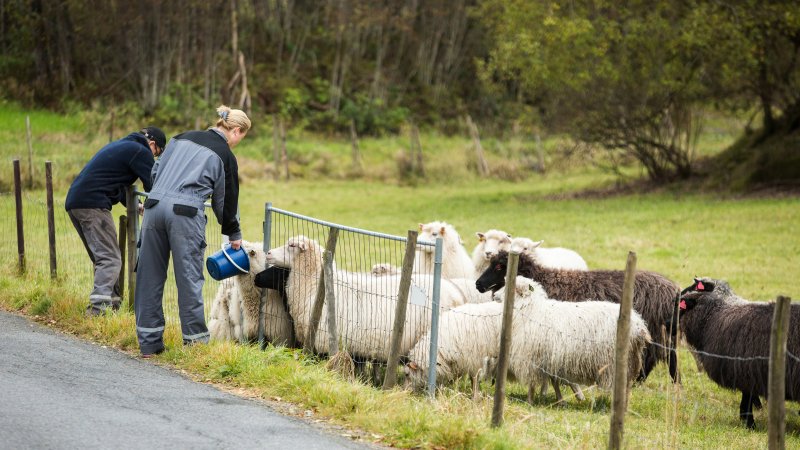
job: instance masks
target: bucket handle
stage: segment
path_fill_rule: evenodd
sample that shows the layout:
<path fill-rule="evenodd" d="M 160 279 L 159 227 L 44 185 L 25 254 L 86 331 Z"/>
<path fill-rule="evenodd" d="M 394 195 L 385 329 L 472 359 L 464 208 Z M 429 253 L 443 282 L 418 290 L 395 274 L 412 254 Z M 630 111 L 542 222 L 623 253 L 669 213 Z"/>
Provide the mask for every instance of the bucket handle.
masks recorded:
<path fill-rule="evenodd" d="M 237 269 L 242 273 L 244 274 L 248 273 L 248 271 L 244 269 L 234 262 L 230 255 L 225 251 L 226 247 L 224 243 L 221 247 L 222 252 L 228 261 Z"/>

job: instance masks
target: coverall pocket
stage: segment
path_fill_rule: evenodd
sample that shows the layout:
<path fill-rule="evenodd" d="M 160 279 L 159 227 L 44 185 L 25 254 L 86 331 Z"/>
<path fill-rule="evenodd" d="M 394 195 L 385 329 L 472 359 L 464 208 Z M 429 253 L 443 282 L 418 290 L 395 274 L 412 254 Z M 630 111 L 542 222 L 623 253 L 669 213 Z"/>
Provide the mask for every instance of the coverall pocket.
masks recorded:
<path fill-rule="evenodd" d="M 196 207 L 185 205 L 177 204 L 173 204 L 173 212 L 177 215 L 188 217 L 196 217 L 198 210 Z"/>
<path fill-rule="evenodd" d="M 144 203 L 144 207 L 145 209 L 149 209 L 158 204 L 159 200 L 155 199 L 147 198 Z"/>

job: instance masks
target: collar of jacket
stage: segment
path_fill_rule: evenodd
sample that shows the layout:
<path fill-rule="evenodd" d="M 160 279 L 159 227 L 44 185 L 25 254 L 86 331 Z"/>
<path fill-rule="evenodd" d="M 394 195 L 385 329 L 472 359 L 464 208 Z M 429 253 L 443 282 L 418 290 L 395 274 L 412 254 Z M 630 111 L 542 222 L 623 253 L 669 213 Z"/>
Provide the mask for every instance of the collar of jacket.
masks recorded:
<path fill-rule="evenodd" d="M 226 143 L 228 142 L 228 138 L 227 137 L 223 131 L 217 127 L 212 127 L 207 130 L 214 132 L 222 137 L 225 141 Z"/>
<path fill-rule="evenodd" d="M 138 132 L 135 132 L 131 133 L 123 139 L 125 140 L 129 140 L 134 141 L 141 144 L 149 149 L 149 144 L 147 139 L 145 136 Z"/>

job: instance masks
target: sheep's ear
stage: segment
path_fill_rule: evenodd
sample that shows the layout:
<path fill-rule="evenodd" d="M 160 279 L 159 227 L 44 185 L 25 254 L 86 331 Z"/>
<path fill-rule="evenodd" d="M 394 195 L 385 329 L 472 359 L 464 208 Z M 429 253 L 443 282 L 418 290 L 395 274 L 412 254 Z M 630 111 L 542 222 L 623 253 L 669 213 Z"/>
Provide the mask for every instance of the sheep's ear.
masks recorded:
<path fill-rule="evenodd" d="M 256 254 L 255 250 L 251 250 L 253 249 L 249 250 L 249 256 L 255 256 Z"/>
<path fill-rule="evenodd" d="M 415 362 L 411 361 L 406 364 L 406 365 L 409 369 L 414 370 L 419 370 L 419 367 Z"/>
<path fill-rule="evenodd" d="M 444 235 L 445 233 L 445 228 L 446 227 L 442 226 L 440 232 L 441 235 Z"/>
<path fill-rule="evenodd" d="M 541 241 L 534 242 L 531 246 L 531 250 L 538 247 L 542 244 L 543 244 L 544 240 L 539 240 Z"/>
<path fill-rule="evenodd" d="M 475 233 L 479 240 L 479 242 L 481 242 L 485 241 L 485 237 L 484 233 L 478 232 Z"/>
<path fill-rule="evenodd" d="M 418 226 L 420 231 L 422 231 L 424 226 L 424 224 L 423 223 L 419 223 Z"/>
<path fill-rule="evenodd" d="M 306 250 L 308 245 L 306 241 L 304 240 L 302 240 L 297 243 L 297 247 L 302 251 L 304 251 Z"/>
<path fill-rule="evenodd" d="M 691 310 L 697 306 L 697 297 L 693 295 L 689 294 L 681 297 L 679 301 L 679 310 L 683 313 Z"/>

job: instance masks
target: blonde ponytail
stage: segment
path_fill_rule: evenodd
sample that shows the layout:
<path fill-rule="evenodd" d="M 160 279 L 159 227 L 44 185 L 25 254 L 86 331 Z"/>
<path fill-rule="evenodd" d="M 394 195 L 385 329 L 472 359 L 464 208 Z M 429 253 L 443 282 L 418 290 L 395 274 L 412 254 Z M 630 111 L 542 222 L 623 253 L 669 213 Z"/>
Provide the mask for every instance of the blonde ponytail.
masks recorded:
<path fill-rule="evenodd" d="M 244 111 L 237 109 L 232 109 L 224 105 L 220 105 L 216 110 L 218 114 L 219 118 L 214 126 L 227 130 L 231 130 L 238 127 L 243 132 L 248 132 L 251 126 L 251 122 L 247 115 Z"/>

